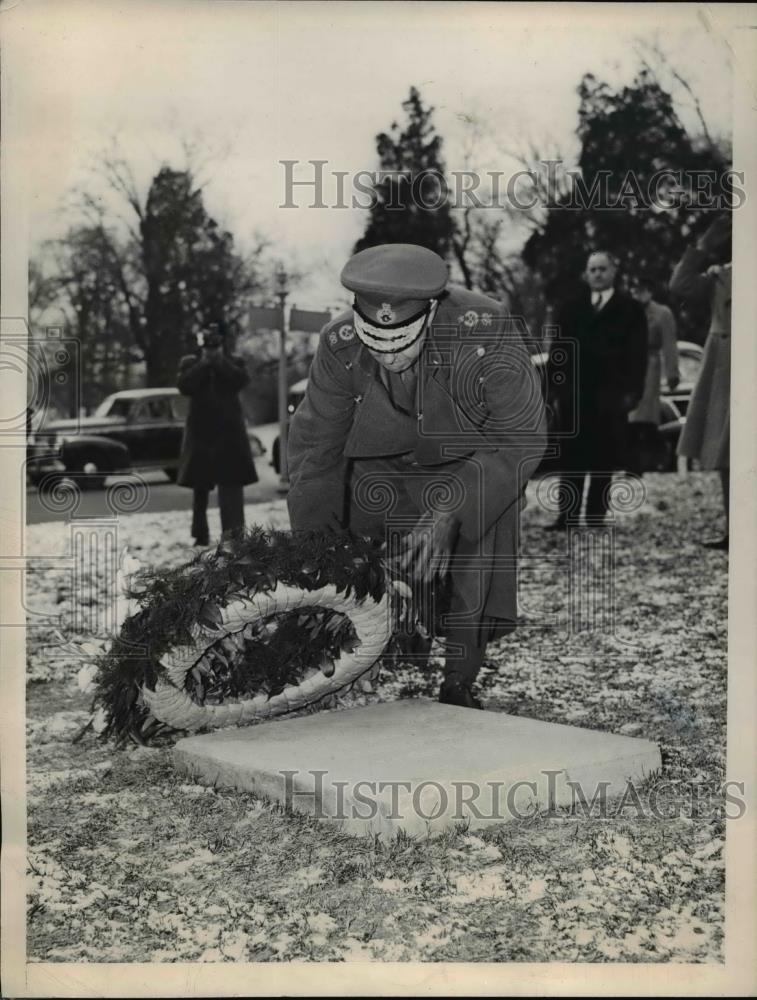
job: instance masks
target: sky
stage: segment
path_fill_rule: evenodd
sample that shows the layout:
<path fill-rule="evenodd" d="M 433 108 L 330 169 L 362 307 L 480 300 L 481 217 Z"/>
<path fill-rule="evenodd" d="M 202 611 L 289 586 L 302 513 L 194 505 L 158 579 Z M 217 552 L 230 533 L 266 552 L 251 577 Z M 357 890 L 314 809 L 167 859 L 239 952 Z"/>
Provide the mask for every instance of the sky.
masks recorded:
<path fill-rule="evenodd" d="M 433 108 L 448 170 L 463 170 L 471 116 L 482 126 L 472 161 L 479 169 L 515 170 L 509 151 L 529 144 L 575 156 L 576 87 L 586 71 L 615 84 L 630 82 L 638 66 L 637 39 L 658 39 L 673 64 L 697 92 L 712 131 L 730 134 L 731 78 L 726 11 L 716 5 L 615 5 L 447 3 L 277 3 L 144 0 L 11 0 L 3 9 L 4 44 L 12 57 L 10 102 L 17 117 L 10 153 L 24 163 L 30 246 L 57 234 L 75 218 L 68 208 L 72 188 L 102 189 L 96 168 L 103 151 L 115 140 L 144 191 L 161 163 L 184 167 L 187 143 L 202 181 L 207 209 L 232 232 L 241 249 L 252 246 L 258 232 L 272 242 L 272 253 L 304 273 L 296 304 L 318 308 L 340 301 L 338 273 L 364 227 L 366 214 L 358 209 L 309 208 L 305 192 L 294 195 L 301 207 L 284 209 L 284 160 L 327 159 L 326 172 L 376 169 L 375 135 L 401 116 L 401 104 L 412 84 Z M 682 101 L 678 109 L 686 124 L 695 124 L 692 108 Z M 327 183 L 326 201 L 334 201 L 337 190 Z"/>

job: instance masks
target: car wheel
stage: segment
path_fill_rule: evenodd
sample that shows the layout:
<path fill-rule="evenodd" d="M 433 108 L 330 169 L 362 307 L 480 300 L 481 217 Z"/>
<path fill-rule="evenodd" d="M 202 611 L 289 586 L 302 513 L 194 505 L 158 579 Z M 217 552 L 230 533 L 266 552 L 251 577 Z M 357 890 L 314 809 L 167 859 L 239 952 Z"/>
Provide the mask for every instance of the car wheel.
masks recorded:
<path fill-rule="evenodd" d="M 79 473 L 76 477 L 77 481 L 80 481 L 84 489 L 100 490 L 104 488 L 107 470 L 103 469 L 96 460 L 90 459 L 82 462 L 80 469 L 74 471 Z"/>
<path fill-rule="evenodd" d="M 33 481 L 38 490 L 41 495 L 55 490 L 62 481 L 66 479 L 66 474 L 58 472 L 49 472 L 35 478 Z"/>

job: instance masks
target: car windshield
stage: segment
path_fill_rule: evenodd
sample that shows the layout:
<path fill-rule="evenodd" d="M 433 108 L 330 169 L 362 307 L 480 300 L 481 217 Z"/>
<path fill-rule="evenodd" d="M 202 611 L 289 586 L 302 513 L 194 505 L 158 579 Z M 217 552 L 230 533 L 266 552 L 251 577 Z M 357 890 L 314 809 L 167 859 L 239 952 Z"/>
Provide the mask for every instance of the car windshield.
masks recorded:
<path fill-rule="evenodd" d="M 128 417 L 133 401 L 129 399 L 121 397 L 107 397 L 99 406 L 96 410 L 94 415 L 98 417 Z"/>

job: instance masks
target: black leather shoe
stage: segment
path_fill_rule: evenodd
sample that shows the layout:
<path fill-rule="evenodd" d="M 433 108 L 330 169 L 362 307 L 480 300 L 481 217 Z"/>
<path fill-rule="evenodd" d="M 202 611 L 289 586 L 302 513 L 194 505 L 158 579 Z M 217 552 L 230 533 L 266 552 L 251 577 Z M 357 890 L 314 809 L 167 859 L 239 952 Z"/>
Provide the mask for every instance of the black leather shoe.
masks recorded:
<path fill-rule="evenodd" d="M 469 685 L 461 679 L 457 677 L 449 677 L 444 680 L 441 686 L 439 694 L 439 703 L 475 709 L 482 709 L 481 703 L 473 694 Z"/>
<path fill-rule="evenodd" d="M 208 547 L 210 543 L 208 537 L 199 537 L 194 539 L 194 546 Z"/>
<path fill-rule="evenodd" d="M 703 542 L 703 547 L 713 550 L 729 551 L 729 536 L 725 534 L 722 538 Z"/>

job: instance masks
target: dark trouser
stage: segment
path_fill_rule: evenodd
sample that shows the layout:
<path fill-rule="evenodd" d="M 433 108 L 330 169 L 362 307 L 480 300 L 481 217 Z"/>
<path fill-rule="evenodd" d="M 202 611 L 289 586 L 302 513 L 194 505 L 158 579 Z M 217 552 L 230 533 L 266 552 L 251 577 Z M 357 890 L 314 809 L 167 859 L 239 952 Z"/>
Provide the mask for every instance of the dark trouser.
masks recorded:
<path fill-rule="evenodd" d="M 585 477 L 589 476 L 589 483 L 586 507 L 586 517 L 605 517 L 609 504 L 609 488 L 612 481 L 612 472 L 565 472 L 560 475 L 559 506 L 560 514 L 569 520 L 576 520 L 580 514 L 581 504 Z"/>
<path fill-rule="evenodd" d="M 222 532 L 224 536 L 228 536 L 240 533 L 244 527 L 243 485 L 238 484 L 218 484 L 219 506 Z M 205 543 L 209 540 L 209 530 L 207 518 L 207 510 L 210 490 L 206 488 L 194 487 L 193 492 L 192 524 L 191 531 L 193 538 Z"/>
<path fill-rule="evenodd" d="M 454 676 L 460 679 L 465 685 L 472 685 L 484 660 L 487 645 L 483 628 L 452 625 L 442 629 L 445 641 L 444 679 Z M 401 660 L 406 658 L 416 662 L 426 660 L 429 656 L 433 640 L 415 633 L 408 636 L 397 636 L 397 658 Z M 465 613 L 465 605 L 453 585 L 448 610 L 451 614 Z M 434 628 L 431 621 L 423 623 Z"/>
<path fill-rule="evenodd" d="M 629 424 L 628 458 L 626 462 L 626 471 L 641 476 L 645 470 L 654 468 L 655 448 L 658 431 L 656 424 L 649 422 L 634 422 Z"/>

